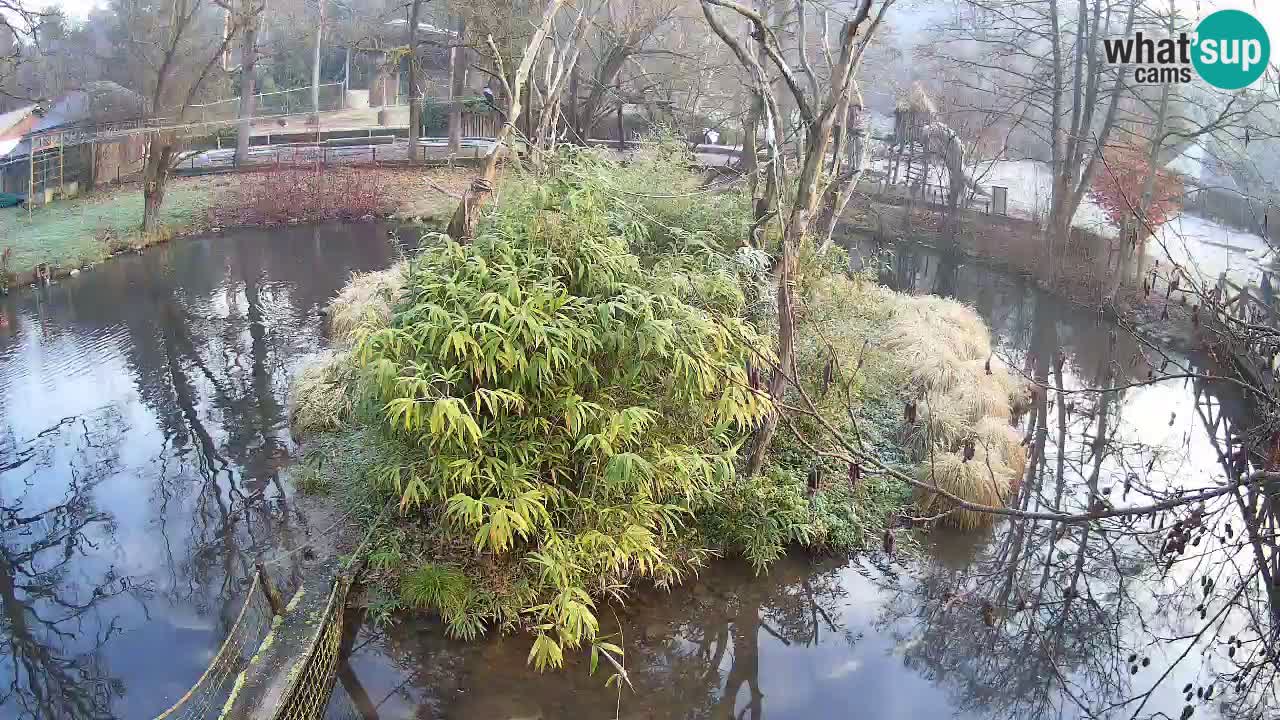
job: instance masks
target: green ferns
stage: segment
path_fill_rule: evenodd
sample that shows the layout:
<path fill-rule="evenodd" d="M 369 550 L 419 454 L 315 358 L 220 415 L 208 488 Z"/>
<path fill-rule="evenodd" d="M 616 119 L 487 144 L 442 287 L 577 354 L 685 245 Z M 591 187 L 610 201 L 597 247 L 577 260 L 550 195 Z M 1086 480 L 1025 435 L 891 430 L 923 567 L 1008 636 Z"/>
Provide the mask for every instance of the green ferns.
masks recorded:
<path fill-rule="evenodd" d="M 746 362 L 769 345 L 736 315 L 742 294 L 718 294 L 714 303 L 688 304 L 669 288 L 706 286 L 702 283 L 674 283 L 669 263 L 649 269 L 627 250 L 637 230 L 610 219 L 606 196 L 589 185 L 561 184 L 509 203 L 469 247 L 443 240 L 411 261 L 401 302 L 388 326 L 357 330 L 355 352 L 384 437 L 398 448 L 391 459 L 370 471 L 376 486 L 397 495 L 402 512 L 431 519 L 468 540 L 471 553 L 506 571 L 501 581 L 479 583 L 454 567 L 432 562 L 402 576 L 401 596 L 408 605 L 438 610 L 455 636 L 472 637 L 488 623 L 510 624 L 513 597 L 536 636 L 530 659 L 537 667 L 560 666 L 565 651 L 597 640 L 596 598 L 620 596 L 628 581 L 644 576 L 661 585 L 676 582 L 707 553 L 693 542 L 692 516 L 714 505 L 733 484 L 737 448 L 771 408 L 766 396 L 749 388 Z"/>

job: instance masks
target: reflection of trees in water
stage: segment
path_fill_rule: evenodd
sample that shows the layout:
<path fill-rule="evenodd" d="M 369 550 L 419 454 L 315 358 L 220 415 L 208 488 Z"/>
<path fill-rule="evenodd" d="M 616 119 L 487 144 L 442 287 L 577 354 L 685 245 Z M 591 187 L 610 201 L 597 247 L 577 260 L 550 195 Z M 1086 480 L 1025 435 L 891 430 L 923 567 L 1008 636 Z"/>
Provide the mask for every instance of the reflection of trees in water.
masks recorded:
<path fill-rule="evenodd" d="M 1025 525 L 1003 533 L 974 560 L 958 571 L 936 563 L 919 568 L 919 585 L 898 589 L 884 606 L 879 626 L 905 648 L 904 663 L 951 692 L 957 709 L 982 717 L 1017 718 L 1085 715 L 1099 702 L 1129 694 L 1129 669 L 1122 654 L 1126 603 L 1114 601 L 1108 578 L 1113 572 L 1108 549 L 1095 542 L 1081 546 L 1066 536 L 1056 542 L 1053 530 Z"/>
<path fill-rule="evenodd" d="M 961 707 L 1003 717 L 1026 717 L 1049 713 L 1149 716 L 1192 711 L 1196 705 L 1214 705 L 1226 717 L 1259 717 L 1280 704 L 1276 638 L 1280 629 L 1280 556 L 1280 513 L 1261 485 L 1251 484 L 1233 493 L 1134 519 L 1114 518 L 1075 526 L 1003 524 L 991 544 L 957 563 L 926 566 L 922 571 L 925 604 L 904 589 L 886 610 L 884 627 L 909 626 L 914 643 L 906 658 L 928 675 L 953 689 Z M 900 288 L 948 294 L 975 305 L 1001 342 L 998 353 L 1041 387 L 1027 433 L 1033 463 L 1016 504 L 1026 510 L 1067 507 L 1079 512 L 1134 500 L 1177 498 L 1171 487 L 1191 495 L 1275 462 L 1276 426 L 1258 422 L 1234 386 L 1204 378 L 1219 372 L 1193 357 L 1170 356 L 1091 312 L 1072 308 L 1005 275 L 963 265 L 900 245 L 882 279 Z M 1152 380 L 1170 391 L 1155 398 L 1192 397 L 1197 420 L 1180 440 L 1172 433 L 1164 445 L 1146 447 L 1132 428 L 1175 427 L 1171 408 L 1163 418 L 1134 416 L 1160 405 L 1126 408 L 1134 389 Z M 1208 467 L 1189 450 L 1192 434 L 1205 436 L 1217 454 L 1218 468 Z M 1187 373 L 1187 380 L 1160 380 L 1163 372 Z M 1184 681 L 1191 680 L 1189 695 L 1181 698 Z"/>
<path fill-rule="evenodd" d="M 939 548 L 940 560 L 920 563 L 917 585 L 893 588 L 878 624 L 906 648 L 904 662 L 950 692 L 958 710 L 995 719 L 1089 715 L 1110 698 L 1125 697 L 1130 691 L 1128 664 L 1121 653 L 1127 641 L 1124 628 L 1136 607 L 1129 595 L 1130 577 L 1142 570 L 1141 548 L 1113 542 L 1094 524 L 1070 526 L 1021 520 L 998 526 L 992 541 L 951 563 L 945 548 L 953 542 L 943 531 L 931 539 Z M 1050 403 L 1041 391 L 1028 418 L 1029 467 L 1014 504 L 1024 510 L 1065 506 L 1080 489 L 1099 497 L 1103 466 L 1113 459 L 1115 424 L 1108 422 L 1112 400 L 1105 397 Z M 1056 316 L 1043 302 L 1032 312 L 1024 370 L 1041 385 L 1063 386 L 1063 363 L 1059 362 L 1060 335 Z"/>
<path fill-rule="evenodd" d="M 209 313 L 208 296 L 193 298 L 177 285 L 173 272 L 161 272 L 151 280 L 146 311 L 139 313 L 139 331 L 152 330 L 160 341 L 145 349 L 134 342 L 138 381 L 156 416 L 165 441 L 159 457 L 156 487 L 159 514 L 165 524 L 175 517 L 188 534 L 184 541 L 185 559 L 170 559 L 174 597 L 195 603 L 201 611 L 219 607 L 224 626 L 233 620 L 236 599 L 253 570 L 250 557 L 279 542 L 289 544 L 289 505 L 278 473 L 288 458 L 287 444 L 278 436 L 287 423 L 278 397 L 286 381 L 275 340 L 276 322 L 293 323 L 293 317 L 271 318 L 263 303 L 288 301 L 264 293 L 265 272 L 259 268 L 232 269 L 241 256 L 231 255 L 223 278 L 226 318 Z"/>
<path fill-rule="evenodd" d="M 761 688 L 760 652 L 763 646 L 772 643 L 794 646 L 812 647 L 836 637 L 851 644 L 857 639 L 844 625 L 839 607 L 848 593 L 839 576 L 841 564 L 823 561 L 816 567 L 808 560 L 783 558 L 763 577 L 750 577 L 743 566 L 720 568 L 679 602 L 645 610 L 658 616 L 637 618 L 637 625 L 626 629 L 633 639 L 638 632 L 646 636 L 627 657 L 637 698 L 665 695 L 672 717 L 739 718 L 763 719 L 769 703 Z"/>
<path fill-rule="evenodd" d="M 56 574 L 39 573 L 39 583 L 53 583 L 40 602 L 100 600 L 121 590 L 96 576 L 80 548 L 110 524 L 91 505 L 89 488 L 97 477 L 117 473 L 137 478 L 139 494 L 149 498 L 157 540 L 129 546 L 155 548 L 156 557 L 130 558 L 134 565 L 159 567 L 152 579 L 168 605 L 220 617 L 214 638 L 232 621 L 255 555 L 277 545 L 291 546 L 296 522 L 280 476 L 291 446 L 283 404 L 289 364 L 318 347 L 320 321 L 314 310 L 330 299 L 354 271 L 383 267 L 389 254 L 380 227 L 366 225 L 335 229 L 297 229 L 170 246 L 110 263 L 78 281 L 0 303 L 0 344 L 34 332 L 37 346 L 53 348 L 74 361 L 98 352 L 98 339 L 111 337 L 143 404 L 155 420 L 107 442 L 94 433 L 75 433 L 81 420 L 53 430 L 46 440 L 95 458 L 95 444 L 149 454 L 128 468 L 103 463 L 68 479 L 65 462 L 38 464 L 39 453 L 14 439 L 12 430 L 0 421 L 0 504 L 25 516 L 32 513 L 31 502 L 7 498 L 15 474 L 27 473 L 42 486 L 41 498 L 65 485 L 68 499 L 60 515 L 51 509 L 38 524 L 4 529 L 5 553 L 28 552 L 11 546 L 15 537 L 25 538 L 58 516 L 60 524 L 49 527 L 49 544 L 34 553 L 41 558 L 65 552 Z M 62 659 L 89 670 L 59 677 L 51 666 L 48 683 L 33 697 L 91 695 L 88 716 L 100 716 L 111 708 L 105 674 L 89 667 L 107 655 L 103 646 L 115 631 L 110 615 L 83 614 L 69 622 L 77 625 L 74 644 L 16 609 L 5 595 L 6 622 L 32 631 L 53 662 Z M 22 577 L 33 570 L 29 563 L 15 562 L 4 567 L 20 598 L 38 583 Z M 27 382 L 19 355 L 3 369 L 0 385 Z M 13 697 L 0 694 L 0 714 L 8 714 Z M 55 709 L 48 716 L 86 714 Z M 43 622 L 62 617 L 39 611 Z M 130 417 L 136 408 L 124 407 L 117 414 Z M 8 409 L 0 392 L 0 419 Z"/>
<path fill-rule="evenodd" d="M 770 714 L 769 698 L 762 689 L 761 652 L 771 645 L 810 647 L 838 642 L 852 645 L 859 638 L 845 626 L 841 611 L 849 593 L 840 576 L 844 562 L 784 557 L 764 576 L 756 577 L 745 564 L 717 563 L 672 596 L 664 592 L 642 593 L 618 610 L 626 655 L 624 661 L 632 686 L 622 689 L 620 717 L 652 720 L 762 718 Z M 556 718 L 610 716 L 618 696 L 603 683 L 612 670 L 604 661 L 595 676 L 589 676 L 585 652 L 571 655 L 565 671 L 539 674 L 527 665 L 528 637 L 486 638 L 469 645 L 441 639 L 438 626 L 400 625 L 379 639 L 382 655 L 395 663 L 394 681 L 389 691 L 377 683 L 378 670 L 363 668 L 358 660 L 369 637 L 355 638 L 355 667 L 340 671 L 341 685 L 355 709 L 342 717 L 400 717 L 404 710 L 387 710 L 390 705 L 417 707 L 417 713 L 463 720 L 490 720 L 496 717 Z M 601 610 L 603 636 L 617 633 L 613 612 Z"/>
<path fill-rule="evenodd" d="M 111 676 L 102 654 L 104 645 L 121 630 L 109 609 L 110 599 L 127 592 L 141 599 L 147 592 L 110 568 L 94 568 L 93 557 L 115 540 L 112 517 L 94 508 L 94 486 L 117 471 L 122 418 L 110 411 L 80 418 L 68 418 L 24 446 L 14 442 L 10 431 L 0 458 L 0 510 L 0 708 L 21 717 L 96 719 L 110 716 L 112 699 L 123 695 L 123 684 Z M 63 496 L 52 502 L 41 502 L 43 476 L 55 468 L 66 476 Z M 53 445 L 72 432 L 77 435 L 73 452 L 64 454 Z"/>

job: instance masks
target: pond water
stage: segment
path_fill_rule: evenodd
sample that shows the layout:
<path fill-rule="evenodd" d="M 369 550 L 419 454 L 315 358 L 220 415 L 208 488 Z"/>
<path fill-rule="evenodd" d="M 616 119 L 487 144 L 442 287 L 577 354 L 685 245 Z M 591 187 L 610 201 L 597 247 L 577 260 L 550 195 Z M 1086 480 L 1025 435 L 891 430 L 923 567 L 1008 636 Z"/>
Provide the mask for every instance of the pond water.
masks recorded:
<path fill-rule="evenodd" d="M 150 718 L 173 703 L 201 675 L 232 622 L 256 556 L 271 549 L 290 546 L 309 532 L 281 475 L 295 450 L 287 427 L 286 392 L 289 375 L 324 344 L 318 312 L 354 271 L 382 268 L 392 256 L 384 228 L 370 225 L 254 231 L 169 244 L 143 254 L 120 257 L 76 278 L 0 299 L 0 717 L 81 718 Z"/>
<path fill-rule="evenodd" d="M 263 230 L 175 243 L 143 255 L 123 258 L 59 284 L 0 302 L 0 717 L 148 718 L 166 707 L 199 676 L 220 641 L 259 554 L 297 545 L 314 531 L 292 497 L 286 470 L 296 450 L 287 430 L 287 381 L 324 343 L 318 311 L 354 271 L 384 267 L 395 254 L 378 225 Z M 1233 661 L 1226 658 L 1226 636 L 1253 639 L 1254 589 L 1231 594 L 1243 560 L 1223 553 L 1166 571 L 1158 546 L 1127 524 L 1070 527 L 1004 521 L 989 533 L 922 535 L 919 561 L 870 551 L 852 559 L 787 557 L 761 578 L 736 561 L 719 562 L 672 593 L 640 592 L 626 608 L 603 609 L 604 632 L 619 633 L 631 687 L 605 687 L 606 670 L 588 677 L 586 658 L 574 658 L 564 672 L 539 674 L 526 667 L 528 639 L 489 637 L 467 645 L 445 638 L 434 621 L 404 622 L 382 630 L 352 617 L 355 630 L 329 713 L 335 718 L 835 718 L 853 715 L 881 718 L 1181 717 L 1189 682 L 1195 717 L 1246 717 L 1257 705 L 1218 706 L 1235 698 L 1218 679 L 1211 700 L 1198 702 L 1218 675 L 1259 647 L 1250 641 Z M 1044 467 L 1017 500 L 1024 509 L 1072 503 L 1083 488 L 1110 489 L 1110 502 L 1143 504 L 1145 494 L 1223 476 L 1222 456 L 1245 416 L 1236 397 L 1218 387 L 1174 381 L 1101 393 L 1056 393 L 1035 411 Z M 975 306 L 992 326 L 1002 361 L 1062 388 L 1123 387 L 1165 363 L 1098 317 L 1067 309 L 1019 280 L 901 246 L 885 266 L 882 279 L 904 289 L 953 295 Z M 1200 585 L 1210 570 L 1218 581 L 1212 594 Z"/>
<path fill-rule="evenodd" d="M 447 640 L 434 622 L 360 629 L 330 710 L 330 718 L 772 718 L 933 718 L 1184 717 L 1248 717 L 1274 700 L 1272 677 L 1255 680 L 1241 699 L 1229 693 L 1222 677 L 1234 670 L 1225 638 L 1258 636 L 1242 616 L 1253 613 L 1249 548 L 1204 543 L 1202 558 L 1181 562 L 1167 571 L 1147 519 L 1080 526 L 1003 522 L 990 532 L 965 535 L 939 530 L 921 538 L 921 559 L 904 563 L 877 551 L 849 559 L 789 557 L 759 578 L 740 562 L 721 561 L 672 593 L 644 592 L 624 608 L 603 610 L 603 632 L 618 633 L 631 686 L 620 691 L 603 683 L 611 669 L 589 678 L 587 660 L 579 658 L 562 673 L 539 674 L 526 667 L 528 639 L 492 637 L 468 644 Z M 1041 469 L 1017 501 L 1020 508 L 1082 507 L 1090 486 L 1115 506 L 1148 504 L 1150 495 L 1172 488 L 1193 488 L 1225 475 L 1221 452 L 1230 455 L 1248 419 L 1244 404 L 1229 387 L 1178 380 L 1126 388 L 1153 373 L 1200 369 L 1201 358 L 1166 356 L 1094 314 L 1066 307 L 1019 278 L 940 258 L 917 247 L 899 246 L 888 261 L 861 247 L 858 262 L 882 263 L 881 281 L 904 290 L 954 296 L 974 306 L 991 326 L 1001 361 L 1067 391 L 1039 397 Z M 1216 579 L 1213 593 L 1200 587 L 1204 575 Z M 1103 393 L 1073 392 L 1094 387 L 1125 388 Z M 1203 621 L 1198 604 L 1210 607 Z"/>

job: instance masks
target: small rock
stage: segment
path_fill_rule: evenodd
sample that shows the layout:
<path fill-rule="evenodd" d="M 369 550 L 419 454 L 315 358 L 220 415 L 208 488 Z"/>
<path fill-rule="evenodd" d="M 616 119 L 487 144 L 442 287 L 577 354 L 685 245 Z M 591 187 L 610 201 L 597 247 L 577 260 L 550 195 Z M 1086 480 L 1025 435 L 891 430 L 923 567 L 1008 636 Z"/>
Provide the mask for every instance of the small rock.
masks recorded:
<path fill-rule="evenodd" d="M 216 227 L 212 227 L 210 231 L 214 233 L 219 233 L 223 230 L 222 229 L 221 227 L 215 226 Z"/>
<path fill-rule="evenodd" d="M 72 269 L 69 274 L 70 276 L 74 277 L 79 275 L 81 271 L 78 269 Z"/>

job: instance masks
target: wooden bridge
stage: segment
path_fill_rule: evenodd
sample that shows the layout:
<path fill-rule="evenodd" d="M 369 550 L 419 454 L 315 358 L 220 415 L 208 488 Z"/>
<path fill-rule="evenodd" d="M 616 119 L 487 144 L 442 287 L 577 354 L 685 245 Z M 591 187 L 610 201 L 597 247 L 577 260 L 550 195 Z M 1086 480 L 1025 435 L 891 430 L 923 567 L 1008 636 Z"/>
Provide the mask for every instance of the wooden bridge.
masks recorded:
<path fill-rule="evenodd" d="M 1227 353 L 1232 363 L 1243 379 L 1269 395 L 1274 392 L 1276 379 L 1276 364 L 1280 347 L 1280 313 L 1276 308 L 1276 300 L 1270 275 L 1264 275 L 1262 287 L 1239 283 L 1228 279 L 1224 271 L 1206 299 L 1213 311 L 1208 319 L 1212 328 L 1219 333 L 1219 349 Z"/>

